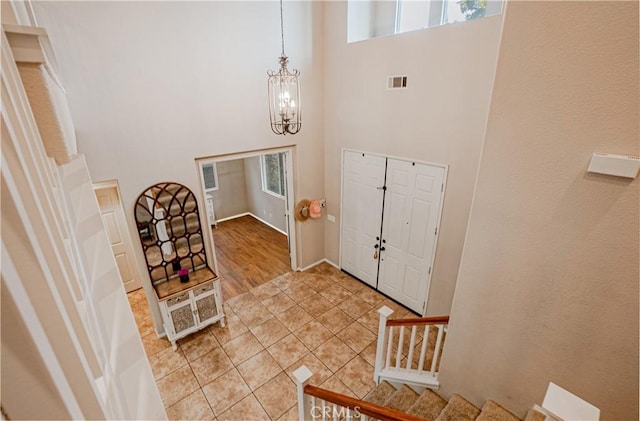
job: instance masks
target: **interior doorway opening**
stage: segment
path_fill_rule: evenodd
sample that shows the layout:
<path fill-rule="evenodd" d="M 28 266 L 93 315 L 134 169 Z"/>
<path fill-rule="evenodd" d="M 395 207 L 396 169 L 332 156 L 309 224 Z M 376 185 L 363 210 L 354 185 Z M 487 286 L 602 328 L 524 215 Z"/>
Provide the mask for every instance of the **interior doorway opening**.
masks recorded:
<path fill-rule="evenodd" d="M 127 293 L 135 290 L 141 288 L 141 275 L 137 265 L 130 233 L 121 199 L 120 192 L 117 180 L 111 180 L 102 182 L 94 183 L 93 188 L 110 245 L 114 256 L 123 285 Z"/>
<path fill-rule="evenodd" d="M 205 220 L 210 228 L 210 240 L 216 272 L 228 280 L 223 287 L 223 296 L 228 299 L 289 271 L 297 269 L 295 224 L 293 219 L 294 195 L 293 146 L 195 159 L 201 186 L 201 198 L 206 214 Z"/>

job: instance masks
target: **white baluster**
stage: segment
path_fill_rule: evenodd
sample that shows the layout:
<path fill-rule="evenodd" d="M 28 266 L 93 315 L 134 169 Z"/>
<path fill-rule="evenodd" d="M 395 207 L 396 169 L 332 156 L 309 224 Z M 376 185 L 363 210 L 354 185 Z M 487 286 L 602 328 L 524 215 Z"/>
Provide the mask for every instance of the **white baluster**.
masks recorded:
<path fill-rule="evenodd" d="M 390 365 L 390 359 L 392 351 L 393 337 L 394 327 L 392 326 L 390 327 L 389 328 L 389 336 L 387 346 L 386 359 L 385 364 L 385 368 L 388 368 Z"/>
<path fill-rule="evenodd" d="M 412 326 L 409 350 L 407 361 L 406 369 L 408 372 L 411 368 L 412 363 L 415 344 L 415 342 L 417 326 L 413 325 L 415 326 Z"/>
<path fill-rule="evenodd" d="M 434 351 L 431 367 L 431 375 L 434 375 L 438 360 L 441 346 L 444 328 L 444 325 L 438 325 L 438 332 L 437 336 L 436 345 Z"/>
<path fill-rule="evenodd" d="M 298 402 L 298 416 L 300 421 L 312 420 L 313 416 L 311 411 L 313 405 L 309 396 L 304 393 L 304 387 L 308 384 L 312 374 L 308 368 L 304 365 L 303 365 L 293 372 L 297 388 Z"/>
<path fill-rule="evenodd" d="M 404 332 L 405 329 L 404 326 L 400 326 L 400 330 L 399 339 L 396 357 L 395 368 L 400 368 L 400 360 L 403 348 Z"/>
<path fill-rule="evenodd" d="M 379 376 L 382 369 L 382 363 L 384 355 L 384 345 L 386 329 L 386 324 L 388 317 L 394 312 L 388 306 L 382 306 L 378 311 L 380 315 L 379 324 L 377 346 L 374 373 L 374 380 L 378 385 L 379 381 Z M 389 359 L 390 351 L 389 353 L 390 344 L 387 349 L 386 362 L 385 369 L 389 364 Z M 392 331 L 390 328 L 389 334 L 391 337 Z"/>
<path fill-rule="evenodd" d="M 429 337 L 430 325 L 426 325 L 425 327 L 422 345 L 419 359 L 418 372 L 422 372 L 424 367 L 424 361 L 425 359 L 428 340 Z"/>

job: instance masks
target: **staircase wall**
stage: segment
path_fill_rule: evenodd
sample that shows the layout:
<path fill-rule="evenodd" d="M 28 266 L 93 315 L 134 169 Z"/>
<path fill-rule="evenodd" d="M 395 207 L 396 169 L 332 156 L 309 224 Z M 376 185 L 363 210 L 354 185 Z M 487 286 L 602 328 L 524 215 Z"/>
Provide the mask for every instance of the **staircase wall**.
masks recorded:
<path fill-rule="evenodd" d="M 507 7 L 484 146 L 456 292 L 440 379 L 445 397 L 457 391 L 479 406 L 486 398 L 497 400 L 521 417 L 532 403 L 540 403 L 550 380 L 602 409 L 602 420 L 638 420 L 638 365 L 639 181 L 586 173 L 592 152 L 639 155 L 638 110 L 638 2 L 510 2 Z"/>

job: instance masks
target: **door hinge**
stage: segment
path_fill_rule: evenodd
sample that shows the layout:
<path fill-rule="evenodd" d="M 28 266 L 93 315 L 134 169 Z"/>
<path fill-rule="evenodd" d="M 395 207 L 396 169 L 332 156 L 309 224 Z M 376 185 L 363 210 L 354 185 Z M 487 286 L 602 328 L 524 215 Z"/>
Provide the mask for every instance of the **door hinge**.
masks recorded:
<path fill-rule="evenodd" d="M 441 192 L 443 192 L 444 188 L 444 184 L 441 184 Z"/>
<path fill-rule="evenodd" d="M 428 273 L 430 276 L 432 268 L 430 266 L 429 268 Z"/>
<path fill-rule="evenodd" d="M 435 234 L 433 235 L 437 235 L 438 231 L 438 229 L 436 226 L 435 230 Z"/>

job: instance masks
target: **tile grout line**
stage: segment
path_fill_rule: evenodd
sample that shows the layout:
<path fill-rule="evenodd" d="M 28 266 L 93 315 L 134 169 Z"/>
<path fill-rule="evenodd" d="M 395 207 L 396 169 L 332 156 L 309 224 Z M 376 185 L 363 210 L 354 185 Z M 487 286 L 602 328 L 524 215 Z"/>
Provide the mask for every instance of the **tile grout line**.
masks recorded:
<path fill-rule="evenodd" d="M 226 302 L 224 307 L 227 317 L 235 315 L 247 331 L 260 345 L 261 350 L 245 359 L 237 365 L 232 361 L 227 351 L 209 326 L 205 334 L 210 336 L 222 350 L 223 354 L 232 362 L 232 367 L 217 376 L 205 385 L 201 385 L 200 381 L 195 373 L 192 363 L 206 354 L 201 355 L 193 361 L 190 361 L 183 349 L 183 344 L 178 344 L 190 369 L 191 375 L 195 378 L 200 390 L 205 397 L 209 409 L 214 416 L 218 416 L 213 409 L 202 389 L 220 377 L 228 373 L 233 369 L 238 370 L 238 366 L 261 352 L 266 350 L 269 355 L 273 358 L 269 349 L 291 335 L 296 340 L 301 343 L 306 352 L 288 367 L 284 368 L 278 363 L 279 369 L 278 373 L 262 384 L 253 392 L 242 375 L 240 377 L 250 393 L 218 415 L 222 415 L 227 412 L 250 394 L 260 405 L 270 419 L 278 419 L 295 407 L 295 403 L 276 418 L 271 418 L 262 402 L 258 398 L 255 392 L 278 376 L 284 373 L 295 387 L 295 383 L 287 373 L 288 369 L 298 361 L 310 355 L 327 368 L 330 375 L 325 381 L 334 378 L 350 391 L 352 395 L 356 397 L 360 396 L 339 378 L 338 373 L 359 357 L 368 365 L 372 364 L 361 354 L 370 346 L 373 341 L 358 351 L 349 346 L 349 341 L 345 342 L 339 335 L 357 322 L 360 327 L 375 335 L 369 328 L 363 318 L 386 300 L 382 296 L 373 303 L 364 300 L 358 295 L 362 288 L 349 289 L 337 283 L 340 281 L 327 272 L 308 272 L 306 277 L 288 281 L 284 284 L 273 284 L 270 288 L 278 289 L 276 293 L 266 297 L 260 297 L 261 301 L 243 306 L 241 302 L 238 306 Z M 266 309 L 271 317 L 250 328 L 238 315 L 259 303 L 281 293 L 294 303 L 291 306 L 281 311 Z M 335 339 L 347 346 L 354 356 L 333 370 L 327 367 L 324 361 L 319 358 L 318 349 L 328 342 Z M 286 334 L 267 347 L 255 336 L 255 329 L 273 319 L 276 320 L 286 328 Z M 316 323 L 328 330 L 331 334 L 329 338 L 311 349 L 307 343 L 303 342 L 299 336 L 302 328 L 312 322 Z M 309 316 L 310 320 L 292 329 L 278 316 L 296 307 L 299 308 Z M 335 332 L 327 328 L 326 324 L 321 322 L 321 318 L 334 309 L 347 316 L 348 321 Z M 307 312 L 301 304 L 314 297 L 321 297 L 332 305 L 321 313 L 316 315 Z M 356 299 L 370 307 L 365 311 L 355 316 L 342 310 L 339 306 L 350 299 Z M 310 286 L 311 277 L 317 277 L 330 280 L 331 284 L 325 287 L 317 289 Z M 313 293 L 300 295 L 291 287 L 299 286 L 301 282 L 313 291 Z M 322 293 L 335 285 L 340 286 L 343 297 L 332 295 Z M 169 375 L 184 366 L 163 375 L 158 381 Z M 263 283 L 260 287 L 280 277 L 280 276 Z M 165 350 L 164 349 L 146 357 L 149 358 Z M 239 295 L 251 294 L 251 290 Z M 179 403 L 179 401 L 172 404 L 169 408 Z M 295 271 L 284 274 L 295 274 Z M 231 338 L 227 343 L 236 338 Z"/>

